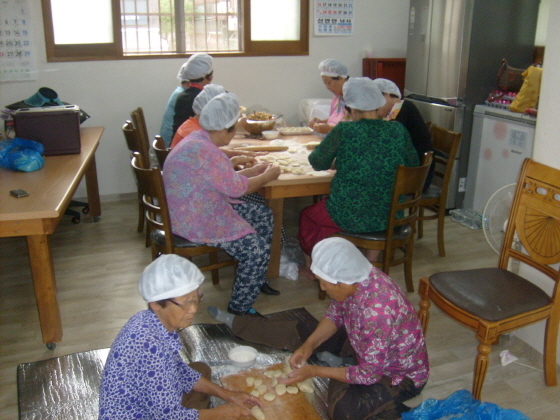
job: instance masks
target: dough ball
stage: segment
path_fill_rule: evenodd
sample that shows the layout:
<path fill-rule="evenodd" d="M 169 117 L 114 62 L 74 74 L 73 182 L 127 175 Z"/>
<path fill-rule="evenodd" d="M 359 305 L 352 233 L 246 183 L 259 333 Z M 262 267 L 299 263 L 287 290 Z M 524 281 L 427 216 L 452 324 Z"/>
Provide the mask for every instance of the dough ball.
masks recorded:
<path fill-rule="evenodd" d="M 266 393 L 267 391 L 267 386 L 263 384 L 262 384 L 258 386 L 257 389 L 260 395 L 262 395 Z"/>
<path fill-rule="evenodd" d="M 271 370 L 269 370 L 265 372 L 264 375 L 265 376 L 269 378 L 272 378 L 273 376 L 273 372 L 275 371 Z"/>
<path fill-rule="evenodd" d="M 274 378 L 275 376 L 276 378 L 282 375 L 282 371 L 280 370 L 274 370 L 272 374 Z"/>
<path fill-rule="evenodd" d="M 258 398 L 260 395 L 260 393 L 256 390 L 254 389 L 249 393 L 253 396 Z"/>
<path fill-rule="evenodd" d="M 247 386 L 251 386 L 250 387 L 254 385 L 254 380 L 256 379 L 252 377 L 248 377 L 245 379 Z"/>
<path fill-rule="evenodd" d="M 313 393 L 313 387 L 309 384 L 305 382 L 300 382 L 302 383 L 298 383 L 297 386 L 298 387 L 300 391 L 307 393 Z"/>
<path fill-rule="evenodd" d="M 260 386 L 263 382 L 263 380 L 261 379 L 255 379 L 254 382 L 254 386 L 256 387 Z"/>
<path fill-rule="evenodd" d="M 287 389 L 285 384 L 278 384 L 277 386 L 276 384 L 275 390 L 276 394 L 280 396 L 284 395 L 286 393 Z"/>
<path fill-rule="evenodd" d="M 272 393 L 268 393 L 268 392 L 264 394 L 263 398 L 267 401 L 271 402 L 272 401 L 276 398 L 276 395 Z"/>
<path fill-rule="evenodd" d="M 297 394 L 299 392 L 299 388 L 298 390 L 297 386 L 289 386 L 286 388 L 286 392 L 290 394 Z"/>
<path fill-rule="evenodd" d="M 271 385 L 271 387 L 275 387 L 278 383 L 277 378 L 272 378 Z"/>
<path fill-rule="evenodd" d="M 250 411 L 251 411 L 252 416 L 256 418 L 258 420 L 265 420 L 265 416 L 259 406 L 253 406 Z"/>

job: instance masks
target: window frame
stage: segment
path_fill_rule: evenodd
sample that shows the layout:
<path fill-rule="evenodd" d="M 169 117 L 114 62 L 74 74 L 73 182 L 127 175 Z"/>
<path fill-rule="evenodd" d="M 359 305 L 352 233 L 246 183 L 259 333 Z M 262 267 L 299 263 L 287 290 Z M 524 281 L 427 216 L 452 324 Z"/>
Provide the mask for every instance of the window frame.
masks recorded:
<path fill-rule="evenodd" d="M 113 19 L 113 36 L 114 42 L 97 44 L 55 44 L 53 23 L 50 0 L 41 0 L 42 5 L 47 62 L 99 61 L 108 60 L 153 59 L 188 57 L 196 52 L 151 54 L 124 55 L 122 45 L 120 0 L 111 0 Z M 249 18 L 251 9 L 251 0 L 241 0 L 242 10 L 240 14 L 242 18 L 240 23 L 243 40 L 243 51 L 237 52 L 204 51 L 214 56 L 226 57 L 231 56 L 235 57 L 246 56 L 276 56 L 309 55 L 309 0 L 300 0 L 300 40 L 294 41 L 251 41 L 250 37 L 251 23 Z"/>

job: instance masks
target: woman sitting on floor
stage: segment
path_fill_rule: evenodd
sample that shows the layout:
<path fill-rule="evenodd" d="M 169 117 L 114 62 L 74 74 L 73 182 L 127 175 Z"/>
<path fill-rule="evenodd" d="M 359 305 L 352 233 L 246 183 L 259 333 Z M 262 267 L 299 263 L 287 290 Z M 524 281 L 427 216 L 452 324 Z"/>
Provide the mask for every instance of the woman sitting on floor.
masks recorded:
<path fill-rule="evenodd" d="M 320 286 L 332 300 L 324 317 L 316 325 L 308 325 L 300 321 L 270 321 L 264 317 L 233 316 L 211 306 L 207 309 L 213 317 L 229 326 L 234 334 L 244 340 L 294 352 L 289 361 L 293 370 L 287 378 L 279 381 L 288 385 L 298 383 L 315 376 L 330 378 L 327 401 L 329 416 L 332 420 L 398 419 L 410 408 L 403 403 L 420 394 L 429 377 L 429 366 L 426 346 L 420 322 L 413 306 L 399 286 L 387 275 L 373 266 L 353 244 L 342 238 L 328 238 L 318 243 L 313 250 L 313 262 L 311 270 L 320 282 Z M 325 362 L 328 366 L 306 364 L 312 355 Z"/>
<path fill-rule="evenodd" d="M 254 158 L 239 155 L 229 159 L 219 148 L 228 145 L 235 134 L 236 126 L 239 115 L 239 105 L 236 95 L 229 93 L 223 93 L 211 99 L 202 110 L 199 121 L 202 129 L 192 133 L 173 148 L 166 159 L 163 176 L 170 212 L 171 221 L 174 233 L 191 241 L 221 248 L 239 262 L 228 309 L 232 313 L 239 314 L 255 312 L 252 306 L 264 284 L 270 257 L 273 223 L 272 211 L 264 205 L 237 199 L 255 191 L 267 183 L 278 178 L 280 171 L 278 167 L 263 163 L 235 172 L 233 160 L 240 163 Z"/>

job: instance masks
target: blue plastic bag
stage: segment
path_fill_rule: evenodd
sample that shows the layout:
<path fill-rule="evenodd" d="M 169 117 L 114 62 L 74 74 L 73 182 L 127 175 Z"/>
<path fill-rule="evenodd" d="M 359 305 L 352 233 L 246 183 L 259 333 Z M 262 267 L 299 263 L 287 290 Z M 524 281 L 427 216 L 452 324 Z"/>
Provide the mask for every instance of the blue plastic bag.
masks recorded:
<path fill-rule="evenodd" d="M 402 414 L 402 420 L 427 420 L 450 419 L 473 420 L 531 420 L 525 414 L 513 409 L 504 409 L 493 403 L 483 403 L 473 398 L 471 393 L 466 390 L 459 390 L 450 395 L 449 397 L 443 400 L 429 399 L 423 402 L 418 406 L 410 411 Z"/>
<path fill-rule="evenodd" d="M 44 165 L 44 159 L 43 155 L 44 151 L 44 146 L 40 143 L 35 141 L 22 139 L 15 137 L 17 138 L 0 141 L 0 166 L 13 170 L 27 172 L 35 171 L 41 169 Z"/>

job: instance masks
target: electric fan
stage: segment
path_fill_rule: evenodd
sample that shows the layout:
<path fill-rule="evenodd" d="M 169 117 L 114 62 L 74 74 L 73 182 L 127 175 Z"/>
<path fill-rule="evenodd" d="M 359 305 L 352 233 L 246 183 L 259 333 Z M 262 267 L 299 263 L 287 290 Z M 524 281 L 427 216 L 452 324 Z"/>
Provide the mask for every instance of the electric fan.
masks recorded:
<path fill-rule="evenodd" d="M 483 212 L 483 231 L 486 239 L 492 249 L 498 254 L 500 254 L 503 239 L 507 224 L 512 203 L 516 188 L 516 184 L 509 184 L 499 189 L 491 196 L 486 205 Z"/>

